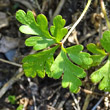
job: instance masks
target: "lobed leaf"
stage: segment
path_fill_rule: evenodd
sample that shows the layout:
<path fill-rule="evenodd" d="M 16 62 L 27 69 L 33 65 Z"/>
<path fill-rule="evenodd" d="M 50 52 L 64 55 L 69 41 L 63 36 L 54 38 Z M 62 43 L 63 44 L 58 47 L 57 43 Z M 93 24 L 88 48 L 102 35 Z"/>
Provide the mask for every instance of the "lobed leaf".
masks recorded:
<path fill-rule="evenodd" d="M 82 78 L 86 76 L 86 74 L 83 69 L 77 66 L 71 62 L 68 58 L 66 53 L 62 50 L 55 60 L 51 67 L 52 77 L 56 79 L 59 79 L 63 74 L 62 86 L 65 88 L 69 86 L 70 91 L 76 93 L 77 93 L 79 89 L 79 85 L 80 87 L 82 83 L 81 82 L 79 78 Z"/>
<path fill-rule="evenodd" d="M 53 22 L 53 26 L 51 26 L 50 30 L 52 35 L 54 36 L 57 42 L 60 42 L 65 35 L 66 35 L 68 31 L 65 27 L 64 29 L 65 21 L 66 20 L 62 19 L 62 16 L 58 15 L 55 17 L 54 16 Z"/>
<path fill-rule="evenodd" d="M 106 51 L 110 53 L 110 31 L 105 31 L 103 34 L 103 36 L 101 40 L 100 41 L 102 46 Z"/>
<path fill-rule="evenodd" d="M 29 55 L 23 58 L 25 59 L 22 60 L 23 64 L 23 68 L 26 76 L 29 77 L 35 77 L 37 75 L 42 78 L 45 77 L 45 73 L 50 74 L 49 70 L 50 72 L 50 67 L 53 61 L 54 60 L 53 55 L 55 51 L 58 47 L 59 46 L 56 46 L 52 48 L 51 49 L 39 52 L 35 54 Z"/>
<path fill-rule="evenodd" d="M 51 38 L 53 37 L 49 34 L 48 27 L 48 22 L 46 17 L 42 14 L 40 14 L 38 15 L 36 21 L 32 12 L 33 11 L 27 11 L 27 15 L 23 10 L 18 10 L 16 13 L 16 18 L 20 23 L 25 24 L 21 26 L 20 29 L 21 32 L 27 34 L 35 35 L 39 35 L 41 37 Z"/>
<path fill-rule="evenodd" d="M 27 15 L 23 10 L 18 10 L 16 13 L 16 19 L 21 23 L 27 25 L 34 24 L 35 26 L 36 22 L 35 24 L 35 19 L 33 14 L 32 11 L 27 11 Z"/>
<path fill-rule="evenodd" d="M 100 81 L 99 88 L 100 90 L 109 91 L 110 91 L 110 57 L 109 55 L 108 62 L 107 60 L 106 64 L 96 71 L 92 73 L 90 79 L 91 77 L 92 82 L 97 83 L 99 83 Z M 94 44 L 90 43 L 92 44 L 88 44 L 87 47 L 87 49 L 94 54 L 96 54 L 91 56 L 91 57 L 93 60 L 92 66 L 95 66 L 100 64 L 105 57 L 106 55 L 107 57 L 107 52 L 106 54 L 104 50 L 99 48 L 99 47 Z M 101 40 L 101 44 L 104 49 L 108 52 L 110 52 L 109 45 L 110 47 L 110 31 L 106 31 L 106 33 L 105 31 Z"/>
<path fill-rule="evenodd" d="M 105 51 L 104 50 L 99 48 L 99 47 L 92 43 L 91 43 L 87 45 L 87 49 L 94 54 L 105 55 L 106 55 Z"/>
<path fill-rule="evenodd" d="M 81 45 L 75 45 L 77 46 L 73 46 L 66 49 L 66 50 L 68 54 L 68 55 L 73 62 L 77 64 L 86 69 L 89 68 L 89 67 L 92 63 L 93 62 L 91 58 L 90 59 L 90 54 L 85 52 L 80 52 L 83 50 L 83 46 Z"/>
<path fill-rule="evenodd" d="M 106 54 L 104 50 L 99 48 L 99 47 L 92 43 L 91 43 L 87 45 L 87 49 L 94 54 L 96 55 L 91 55 L 91 57 L 93 60 L 93 62 L 91 66 L 96 66 L 100 64 L 107 54 L 107 52 Z"/>
<path fill-rule="evenodd" d="M 105 65 L 96 71 L 92 73 L 91 78 L 92 82 L 96 83 L 100 82 L 99 87 L 100 90 L 109 91 L 110 93 L 110 55 L 109 58 Z"/>
<path fill-rule="evenodd" d="M 105 55 L 91 55 L 91 57 L 93 61 L 92 65 L 90 66 L 96 66 L 100 64 L 103 60 L 105 57 Z"/>
<path fill-rule="evenodd" d="M 110 54 L 106 63 L 106 64 L 96 71 L 91 74 L 91 78 L 92 82 L 97 83 L 99 83 L 100 81 L 99 88 L 100 90 L 109 91 L 110 91 Z M 104 49 L 108 52 L 110 52 L 110 47 L 109 49 L 110 43 L 110 31 L 105 31 L 103 34 L 103 36 L 101 40 L 101 44 Z M 100 50 L 100 52 L 98 51 L 97 55 L 94 55 L 92 56 L 94 63 L 94 65 L 97 65 L 95 63 L 99 63 L 98 64 L 103 60 L 106 55 L 107 57 L 107 53 L 103 52 L 105 51 Z M 94 48 L 95 50 L 97 49 L 95 48 Z"/>
<path fill-rule="evenodd" d="M 53 44 L 55 44 L 55 41 L 53 39 L 49 39 L 41 37 L 39 37 L 33 36 L 35 37 L 31 37 L 27 39 L 26 38 L 25 45 L 28 46 L 33 46 L 33 49 L 36 50 L 40 50 L 48 47 L 52 45 Z"/>

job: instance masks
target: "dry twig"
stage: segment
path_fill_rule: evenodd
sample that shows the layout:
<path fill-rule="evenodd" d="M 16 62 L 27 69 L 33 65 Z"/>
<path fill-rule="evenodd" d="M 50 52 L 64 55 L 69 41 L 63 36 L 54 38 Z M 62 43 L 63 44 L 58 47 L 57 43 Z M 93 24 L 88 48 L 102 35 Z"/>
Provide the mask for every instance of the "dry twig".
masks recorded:
<path fill-rule="evenodd" d="M 50 23 L 52 23 L 53 18 L 60 13 L 61 10 L 65 2 L 65 0 L 60 0 L 60 1 L 52 17 Z"/>
<path fill-rule="evenodd" d="M 85 8 L 82 13 L 78 19 L 72 27 L 65 37 L 62 42 L 64 44 L 67 39 L 71 33 L 76 27 L 82 19 L 87 11 L 92 1 L 93 0 L 88 0 L 88 2 Z"/>
<path fill-rule="evenodd" d="M 19 80 L 20 77 L 24 75 L 24 71 L 23 73 L 22 68 L 19 68 L 19 69 L 15 75 L 0 89 L 0 98 L 4 95 L 11 86 L 18 80 Z"/>
<path fill-rule="evenodd" d="M 0 57 L 0 61 L 5 63 L 13 65 L 18 67 L 22 67 L 23 66 L 14 62 L 11 62 L 7 60 L 5 60 L 1 58 Z"/>
<path fill-rule="evenodd" d="M 108 93 L 109 92 L 106 92 L 104 97 L 103 95 L 100 99 L 92 109 L 92 110 L 96 110 L 97 106 L 102 102 L 106 95 L 107 97 Z"/>
<path fill-rule="evenodd" d="M 81 110 L 79 104 L 79 103 L 74 94 L 73 93 L 71 94 L 77 107 L 77 110 Z"/>

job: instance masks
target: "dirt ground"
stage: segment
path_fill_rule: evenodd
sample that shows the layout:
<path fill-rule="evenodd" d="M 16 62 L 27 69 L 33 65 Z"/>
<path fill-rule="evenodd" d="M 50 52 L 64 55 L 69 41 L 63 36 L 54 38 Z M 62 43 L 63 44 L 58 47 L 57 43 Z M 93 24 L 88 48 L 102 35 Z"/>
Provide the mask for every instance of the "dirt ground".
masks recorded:
<path fill-rule="evenodd" d="M 84 106 L 87 106 L 87 110 L 110 110 L 110 102 L 109 104 L 110 95 L 105 96 L 105 92 L 98 90 L 98 86 L 91 83 L 89 77 L 92 72 L 99 67 L 94 68 L 90 68 L 87 72 L 87 77 L 82 80 L 83 84 L 80 91 L 76 94 L 70 93 L 68 89 L 69 88 L 65 89 L 61 87 L 61 79 L 57 80 L 48 78 L 47 76 L 43 79 L 38 77 L 32 78 L 27 78 L 22 72 L 22 58 L 27 55 L 33 52 L 32 48 L 26 47 L 24 43 L 25 39 L 29 37 L 29 35 L 25 35 L 19 32 L 20 23 L 16 20 L 15 15 L 17 10 L 22 9 L 25 11 L 32 10 L 37 15 L 42 12 L 47 18 L 49 22 L 49 25 L 52 25 L 52 19 L 54 15 L 60 14 L 66 21 L 66 27 L 70 28 L 76 21 L 82 12 L 88 0 L 0 0 L 0 110 L 23 110 L 21 109 L 17 109 L 20 105 L 24 105 L 24 110 L 83 110 Z M 105 21 L 102 16 L 100 19 L 101 14 L 100 3 L 98 0 L 93 0 L 92 4 L 84 17 L 78 25 L 75 30 L 69 37 L 65 44 L 65 48 L 77 44 L 81 44 L 85 47 L 89 43 L 98 43 L 101 36 L 101 32 L 107 29 Z M 17 100 L 13 103 L 9 101 L 9 96 L 14 96 Z M 110 2 L 109 0 L 105 2 L 109 14 L 110 8 Z M 94 1 L 98 1 L 96 5 Z M 60 3 L 62 6 L 58 7 Z M 84 51 L 88 51 L 85 48 Z M 20 73 L 19 75 L 18 77 L 18 73 Z"/>

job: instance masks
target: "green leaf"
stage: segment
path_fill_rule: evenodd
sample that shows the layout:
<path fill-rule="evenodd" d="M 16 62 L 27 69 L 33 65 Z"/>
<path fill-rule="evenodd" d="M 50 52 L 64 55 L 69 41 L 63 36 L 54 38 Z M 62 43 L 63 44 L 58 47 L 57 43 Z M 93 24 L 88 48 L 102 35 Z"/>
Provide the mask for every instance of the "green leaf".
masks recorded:
<path fill-rule="evenodd" d="M 62 16 L 58 15 L 55 17 L 54 16 L 53 22 L 53 26 L 51 26 L 50 30 L 52 35 L 54 36 L 57 42 L 60 42 L 65 35 L 66 35 L 68 31 L 65 27 L 64 29 L 65 21 L 66 20 L 62 19 Z"/>
<path fill-rule="evenodd" d="M 92 82 L 96 83 L 100 82 L 99 87 L 100 90 L 109 91 L 110 93 L 110 55 L 109 58 L 105 65 L 96 71 L 92 73 L 91 78 Z"/>
<path fill-rule="evenodd" d="M 40 37 L 33 36 L 35 37 L 31 37 L 27 39 L 26 40 L 25 42 L 26 46 L 33 46 L 33 49 L 36 50 L 40 50 L 48 47 L 52 45 L 53 44 L 55 44 L 55 41 L 53 39 L 49 39 Z"/>
<path fill-rule="evenodd" d="M 92 43 L 91 43 L 87 45 L 87 49 L 94 54 L 96 55 L 91 55 L 91 57 L 93 60 L 93 62 L 91 66 L 95 66 L 99 65 L 107 54 L 107 52 L 106 54 L 104 50 L 99 48 L 99 47 Z"/>
<path fill-rule="evenodd" d="M 40 14 L 38 15 L 36 21 L 32 12 L 33 11 L 27 11 L 27 15 L 23 10 L 18 10 L 16 13 L 16 18 L 20 23 L 24 24 L 24 25 L 20 27 L 20 30 L 22 33 L 34 35 L 39 35 L 41 37 L 51 38 L 53 37 L 49 34 L 48 27 L 48 22 L 46 17 L 42 14 Z"/>
<path fill-rule="evenodd" d="M 9 95 L 8 98 L 9 102 L 12 104 L 16 104 L 16 97 L 13 95 Z"/>
<path fill-rule="evenodd" d="M 104 55 L 92 55 L 91 57 L 93 61 L 92 65 L 90 66 L 96 66 L 100 64 L 105 57 Z"/>
<path fill-rule="evenodd" d="M 77 64 L 86 69 L 90 66 L 88 65 L 91 65 L 93 61 L 92 60 L 90 57 L 91 57 L 90 54 L 89 54 L 85 52 L 80 52 L 83 50 L 83 46 L 81 45 L 75 45 L 77 46 L 73 46 L 66 49 L 69 56 L 73 62 Z"/>
<path fill-rule="evenodd" d="M 100 90 L 109 91 L 110 91 L 110 55 L 108 59 L 108 60 L 105 65 L 101 67 L 101 68 L 91 74 L 91 78 L 92 82 L 97 83 L 99 83 L 100 81 L 99 88 Z M 107 57 L 107 53 L 105 53 L 105 51 L 101 49 L 94 44 L 88 44 L 87 47 L 88 50 L 97 55 L 92 55 L 91 58 L 93 59 L 93 63 L 92 66 L 95 66 L 100 64 L 104 58 L 106 55 Z M 107 32 L 104 32 L 103 37 L 101 40 L 101 44 L 104 49 L 108 52 L 110 52 L 109 45 L 110 47 L 110 34 L 109 36 L 110 32 L 109 31 L 105 31 Z"/>
<path fill-rule="evenodd" d="M 110 31 L 105 31 L 103 34 L 103 36 L 100 42 L 101 42 L 102 47 L 108 52 L 110 53 Z"/>
<path fill-rule="evenodd" d="M 16 110 L 23 110 L 24 106 L 20 104 L 17 108 Z"/>
<path fill-rule="evenodd" d="M 92 43 L 91 43 L 87 45 L 87 49 L 94 54 L 105 55 L 106 55 L 105 51 L 104 50 L 99 48 L 99 47 Z"/>
<path fill-rule="evenodd" d="M 16 13 L 16 19 L 21 23 L 27 25 L 29 25 L 33 23 L 34 25 L 35 23 L 36 25 L 34 16 L 32 12 L 33 11 L 28 11 L 27 14 L 22 10 L 18 10 Z"/>
<path fill-rule="evenodd" d="M 34 28 L 32 28 L 36 26 L 31 26 L 31 27 L 26 25 L 22 25 L 22 27 L 21 25 L 19 29 L 20 31 L 21 32 L 25 34 L 35 35 L 39 35 L 38 34 Z"/>
<path fill-rule="evenodd" d="M 86 72 L 85 74 L 84 70 L 77 66 L 72 63 L 68 58 L 66 53 L 62 50 L 55 60 L 51 67 L 52 75 L 53 78 L 58 79 L 62 76 L 63 77 L 62 84 L 63 88 L 65 88 L 69 86 L 70 91 L 76 93 L 77 93 L 79 89 L 79 85 L 80 87 L 82 83 L 81 82 L 79 78 L 82 78 L 86 76 Z"/>
<path fill-rule="evenodd" d="M 42 78 L 46 77 L 45 76 L 45 73 L 50 74 L 49 71 L 50 71 L 50 67 L 52 63 L 54 58 L 53 59 L 53 55 L 55 51 L 58 47 L 59 46 L 56 46 L 52 48 L 51 49 L 39 52 L 35 54 L 29 55 L 25 57 L 24 58 L 22 61 L 23 62 L 23 66 L 25 74 L 27 77 L 35 77 L 37 75 Z"/>

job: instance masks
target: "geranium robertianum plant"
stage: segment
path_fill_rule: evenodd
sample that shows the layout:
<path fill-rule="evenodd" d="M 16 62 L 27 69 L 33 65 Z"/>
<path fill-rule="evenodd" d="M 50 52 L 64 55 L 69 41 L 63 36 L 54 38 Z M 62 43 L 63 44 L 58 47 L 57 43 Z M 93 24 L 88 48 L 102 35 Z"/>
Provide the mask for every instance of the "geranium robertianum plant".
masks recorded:
<path fill-rule="evenodd" d="M 16 19 L 22 24 L 19 29 L 22 33 L 31 35 L 31 37 L 27 38 L 25 42 L 26 46 L 32 46 L 34 50 L 38 51 L 37 53 L 29 55 L 23 58 L 22 63 L 23 61 L 23 68 L 26 76 L 29 77 L 36 77 L 36 75 L 42 78 L 44 78 L 47 73 L 48 77 L 56 79 L 62 78 L 62 87 L 65 88 L 69 87 L 69 91 L 76 93 L 79 91 L 79 87 L 82 85 L 81 78 L 87 77 L 86 76 L 86 72 L 84 71 L 93 66 L 96 66 L 100 64 L 106 56 L 108 56 L 108 60 L 107 60 L 106 64 L 96 71 L 91 74 L 91 80 L 95 83 L 96 83 L 100 82 L 99 87 L 99 89 L 107 91 L 110 91 L 110 58 L 109 54 L 110 50 L 110 32 L 108 31 L 105 32 L 101 40 L 101 44 L 103 48 L 104 49 L 100 49 L 99 47 L 92 43 L 87 45 L 87 49 L 94 54 L 90 56 L 90 54 L 86 52 L 82 52 L 83 50 L 83 45 L 77 45 L 66 48 L 64 48 L 62 41 L 64 37 L 68 32 L 68 30 L 64 27 L 65 23 L 65 20 L 61 17 L 63 16 L 57 15 L 53 20 L 53 25 L 48 30 L 48 23 L 47 19 L 44 14 L 39 14 L 35 20 L 33 13 L 31 13 L 33 12 L 28 10 L 26 14 L 23 10 L 18 10 L 16 14 Z M 58 54 L 55 59 L 54 55 L 57 49 L 61 49 L 60 50 L 59 54 Z"/>

